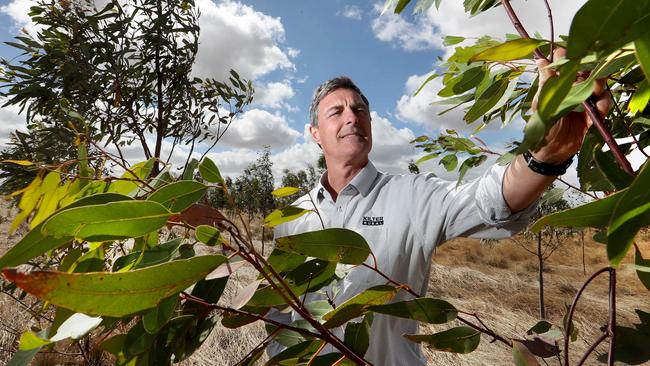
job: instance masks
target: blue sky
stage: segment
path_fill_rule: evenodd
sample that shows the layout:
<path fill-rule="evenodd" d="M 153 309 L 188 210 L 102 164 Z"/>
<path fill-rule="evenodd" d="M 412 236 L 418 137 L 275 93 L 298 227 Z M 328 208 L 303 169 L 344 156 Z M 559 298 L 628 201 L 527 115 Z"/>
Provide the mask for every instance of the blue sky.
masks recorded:
<path fill-rule="evenodd" d="M 459 112 L 439 117 L 436 112 L 440 110 L 428 105 L 437 98 L 438 83 L 431 83 L 416 99 L 411 94 L 436 67 L 438 58 L 453 51 L 442 46 L 443 35 L 479 36 L 485 34 L 502 38 L 513 29 L 502 9 L 496 8 L 483 15 L 470 19 L 465 15 L 460 0 L 444 0 L 439 11 L 432 9 L 425 14 L 396 16 L 392 14 L 378 14 L 384 1 L 335 1 L 256 0 L 240 1 L 196 0 L 202 14 L 200 46 L 194 73 L 199 76 L 222 78 L 231 67 L 252 80 L 257 91 L 255 101 L 231 128 L 211 156 L 219 165 L 225 175 L 235 175 L 253 160 L 264 145 L 271 145 L 276 176 L 284 169 L 296 170 L 315 162 L 319 154 L 318 147 L 305 136 L 305 125 L 308 121 L 308 109 L 312 93 L 316 86 L 328 78 L 343 74 L 352 77 L 370 99 L 373 119 L 374 148 L 371 157 L 380 169 L 394 173 L 406 172 L 409 161 L 417 159 L 421 154 L 407 143 L 413 137 L 425 134 L 432 136 L 443 128 L 454 128 L 468 132 Z M 32 0 L 1 0 L 0 5 L 0 39 L 7 41 L 23 27 L 34 33 L 33 27 L 26 15 Z M 542 1 L 520 0 L 512 2 L 530 32 L 549 33 Z M 522 122 L 518 121 L 503 129 L 495 125 L 480 135 L 493 149 L 502 149 L 507 141 L 521 137 Z M 584 1 L 568 1 L 552 0 L 557 33 L 566 33 L 572 16 Z M 0 144 L 6 143 L 10 131 L 25 124 L 14 108 L 4 108 L 0 113 Z M 422 167 L 452 179 L 433 161 Z M 1 45 L 0 57 L 12 57 L 12 48 Z M 178 164 L 186 151 L 176 150 L 171 161 Z M 141 158 L 136 148 L 126 152 L 133 161 Z"/>

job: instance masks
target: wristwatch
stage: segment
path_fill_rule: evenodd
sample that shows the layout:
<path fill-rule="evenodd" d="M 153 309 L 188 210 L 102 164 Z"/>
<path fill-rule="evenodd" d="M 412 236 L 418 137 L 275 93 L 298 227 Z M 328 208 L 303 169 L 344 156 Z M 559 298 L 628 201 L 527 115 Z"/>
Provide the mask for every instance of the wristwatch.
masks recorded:
<path fill-rule="evenodd" d="M 551 164 L 536 160 L 532 155 L 531 151 L 527 151 L 522 154 L 529 168 L 536 173 L 547 176 L 558 176 L 563 175 L 571 164 L 574 156 L 572 156 L 567 160 L 557 165 Z"/>

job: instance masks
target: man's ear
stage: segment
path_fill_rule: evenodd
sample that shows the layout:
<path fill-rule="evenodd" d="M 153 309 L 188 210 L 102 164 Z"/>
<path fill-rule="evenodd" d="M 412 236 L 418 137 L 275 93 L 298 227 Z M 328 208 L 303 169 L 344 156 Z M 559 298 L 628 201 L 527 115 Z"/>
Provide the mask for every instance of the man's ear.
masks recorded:
<path fill-rule="evenodd" d="M 320 137 L 319 128 L 311 125 L 309 127 L 309 131 L 311 135 L 313 140 L 318 144 L 320 145 Z"/>

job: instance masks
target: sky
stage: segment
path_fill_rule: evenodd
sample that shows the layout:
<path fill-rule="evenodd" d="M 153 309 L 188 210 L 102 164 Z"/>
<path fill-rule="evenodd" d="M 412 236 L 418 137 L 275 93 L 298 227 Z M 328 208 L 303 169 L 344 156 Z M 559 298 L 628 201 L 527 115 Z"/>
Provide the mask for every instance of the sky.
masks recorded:
<path fill-rule="evenodd" d="M 233 68 L 244 78 L 252 80 L 256 91 L 254 101 L 232 125 L 215 150 L 208 155 L 216 162 L 224 176 L 234 177 L 258 157 L 264 146 L 270 146 L 275 176 L 278 180 L 285 168 L 294 171 L 316 163 L 321 152 L 307 132 L 309 106 L 314 89 L 325 80 L 340 75 L 350 76 L 370 100 L 373 136 L 371 159 L 380 170 L 398 174 L 407 172 L 408 163 L 424 155 L 408 142 L 420 135 L 435 136 L 449 127 L 468 134 L 477 126 L 465 124 L 460 111 L 438 116 L 440 108 L 431 106 L 442 86 L 439 80 L 430 83 L 414 98 L 413 93 L 438 66 L 438 57 L 451 54 L 454 50 L 443 46 L 442 40 L 445 35 L 476 37 L 487 34 L 500 39 L 515 31 L 502 8 L 498 7 L 471 19 L 465 14 L 460 0 L 443 0 L 439 11 L 433 7 L 423 14 L 411 15 L 412 6 L 399 16 L 388 12 L 382 15 L 383 1 L 365 0 L 298 1 L 292 0 L 195 0 L 201 11 L 199 49 L 193 75 L 225 79 L 229 69 Z M 0 0 L 0 40 L 8 41 L 23 30 L 34 33 L 35 29 L 27 14 L 32 0 Z M 512 0 L 513 5 L 530 34 L 537 32 L 548 38 L 549 28 L 544 3 L 540 0 Z M 479 135 L 493 150 L 502 151 L 508 142 L 522 137 L 523 121 L 516 121 L 503 128 L 495 122 Z M 551 0 L 556 34 L 567 34 L 572 16 L 586 0 Z M 0 147 L 7 143 L 11 131 L 24 128 L 25 120 L 13 106 L 0 109 Z M 421 165 L 422 171 L 431 171 L 444 178 L 454 179 L 454 174 L 447 173 L 435 160 Z M 189 149 L 176 149 L 171 164 L 182 165 Z M 124 152 L 131 161 L 143 160 L 135 145 Z M 13 49 L 3 44 L 0 48 L 0 57 L 11 58 L 17 54 Z M 576 182 L 575 172 L 569 172 L 566 179 Z M 473 172 L 469 176 L 478 175 L 487 165 Z"/>

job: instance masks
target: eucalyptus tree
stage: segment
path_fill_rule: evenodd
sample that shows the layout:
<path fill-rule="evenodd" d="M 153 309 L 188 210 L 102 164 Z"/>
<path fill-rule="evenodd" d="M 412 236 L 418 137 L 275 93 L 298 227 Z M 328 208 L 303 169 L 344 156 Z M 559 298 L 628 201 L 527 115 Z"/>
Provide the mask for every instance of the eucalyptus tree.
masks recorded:
<path fill-rule="evenodd" d="M 152 174 L 158 174 L 160 162 L 168 162 L 176 147 L 185 144 L 192 153 L 198 143 L 205 142 L 210 150 L 223 134 L 236 115 L 252 100 L 253 87 L 233 70 L 227 82 L 191 76 L 199 45 L 199 11 L 193 1 L 169 0 L 146 1 L 142 0 L 110 0 L 99 10 L 93 2 L 40 0 L 28 12 L 37 28 L 35 34 L 24 33 L 8 44 L 23 53 L 13 59 L 1 61 L 2 69 L 0 89 L 4 98 L 4 106 L 18 105 L 25 114 L 31 143 L 25 143 L 20 134 L 14 134 L 13 145 L 7 152 L 15 159 L 39 160 L 32 152 L 48 150 L 50 156 L 41 162 L 52 163 L 73 159 L 76 134 L 84 132 L 96 141 L 112 145 L 123 163 L 126 159 L 122 151 L 126 145 L 137 144 L 140 158 L 156 158 Z M 67 149 L 51 149 L 51 141 L 64 145 Z M 163 144 L 169 143 L 168 153 L 163 156 Z"/>

